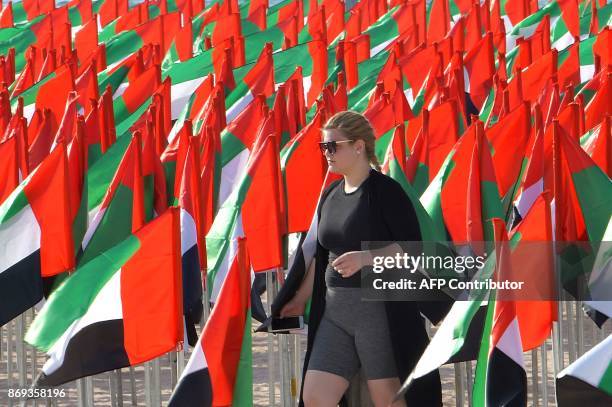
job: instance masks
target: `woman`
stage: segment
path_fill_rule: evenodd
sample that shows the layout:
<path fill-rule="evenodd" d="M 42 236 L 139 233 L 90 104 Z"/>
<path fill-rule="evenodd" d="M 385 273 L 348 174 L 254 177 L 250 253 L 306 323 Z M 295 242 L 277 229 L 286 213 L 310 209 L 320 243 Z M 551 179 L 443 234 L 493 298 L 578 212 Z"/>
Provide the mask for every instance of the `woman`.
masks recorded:
<path fill-rule="evenodd" d="M 361 301 L 361 268 L 372 264 L 372 253 L 361 250 L 363 241 L 421 241 L 421 236 L 414 208 L 398 182 L 380 172 L 380 165 L 374 152 L 375 138 L 371 125 L 362 114 L 352 111 L 342 111 L 330 118 L 324 127 L 321 146 L 331 171 L 344 176 L 329 185 L 322 194 L 317 209 L 318 224 L 315 256 L 304 277 L 291 270 L 272 306 L 273 315 L 281 317 L 303 315 L 306 303 L 312 296 L 307 344 L 300 396 L 300 406 L 335 406 L 343 399 L 351 378 L 362 365 L 372 400 L 376 406 L 441 406 L 441 386 L 438 370 L 415 381 L 402 400 L 391 403 L 401 384 L 412 370 L 429 341 L 420 311 L 436 324 L 442 317 L 447 307 L 420 307 L 416 302 L 384 301 Z"/>

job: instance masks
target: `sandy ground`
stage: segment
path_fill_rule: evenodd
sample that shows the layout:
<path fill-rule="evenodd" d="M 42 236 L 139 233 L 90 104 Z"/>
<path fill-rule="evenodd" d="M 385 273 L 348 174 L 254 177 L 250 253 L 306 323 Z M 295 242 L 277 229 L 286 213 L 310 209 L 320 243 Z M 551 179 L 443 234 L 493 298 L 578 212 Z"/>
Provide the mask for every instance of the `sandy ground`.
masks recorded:
<path fill-rule="evenodd" d="M 89 401 L 90 405 L 101 406 L 124 405 L 146 405 L 148 397 L 151 401 L 151 405 L 166 405 L 177 378 L 177 353 L 172 353 L 159 358 L 159 392 L 146 392 L 145 366 L 151 369 L 149 380 L 154 384 L 156 380 L 156 368 L 153 363 L 121 369 L 121 373 L 109 372 L 97 375 L 87 380 L 81 381 L 84 386 L 94 386 Z M 0 406 L 21 405 L 18 400 L 8 398 L 7 389 L 26 387 L 40 370 L 45 360 L 45 355 L 24 344 L 24 358 L 21 362 L 17 360 L 17 343 L 15 339 L 20 335 L 20 327 L 17 321 L 14 321 L 0 329 Z M 256 406 L 271 406 L 270 399 L 268 365 L 271 357 L 274 365 L 274 405 L 279 406 L 291 405 L 281 401 L 279 339 L 282 335 L 271 335 L 272 342 L 268 343 L 268 334 L 253 334 L 253 399 Z M 467 370 L 474 369 L 475 363 L 461 363 L 457 371 L 453 366 L 445 366 L 441 369 L 444 406 L 461 405 L 457 399 L 455 391 L 455 383 L 456 373 L 463 372 L 464 405 L 467 405 Z M 79 394 L 77 382 L 73 382 L 59 387 L 65 391 L 64 397 L 47 400 L 28 401 L 25 405 L 29 406 L 40 405 L 75 406 L 79 405 Z M 595 329 L 590 321 L 585 319 L 583 333 L 584 349 L 588 350 L 596 343 L 612 332 L 612 324 L 608 323 L 604 328 L 604 332 Z M 289 335 L 293 343 L 300 346 L 301 350 L 293 353 L 294 357 L 287 368 L 295 372 L 295 376 L 299 381 L 306 340 L 305 335 Z M 548 371 L 548 397 L 550 406 L 554 405 L 552 345 L 549 340 L 547 347 L 549 356 Z M 526 369 L 530 372 L 533 365 L 532 352 L 527 352 L 524 356 Z M 533 381 L 529 374 L 529 389 L 530 405 L 534 405 L 533 401 Z M 10 358 L 7 339 L 10 332 L 12 336 Z M 26 326 L 31 321 L 32 313 L 28 312 L 26 316 Z M 541 372 L 541 354 L 539 350 L 537 360 Z M 20 366 L 25 366 L 25 374 L 19 375 Z M 539 401 L 541 406 L 542 394 L 538 391 Z M 295 381 L 295 388 L 299 390 L 299 382 Z M 570 359 L 566 351 L 566 365 Z M 253 329 L 259 324 L 253 320 Z M 189 356 L 188 351 L 185 357 L 185 364 Z M 11 374 L 9 378 L 9 358 Z M 368 405 L 364 401 L 361 405 Z M 121 395 L 117 400 L 117 394 Z"/>

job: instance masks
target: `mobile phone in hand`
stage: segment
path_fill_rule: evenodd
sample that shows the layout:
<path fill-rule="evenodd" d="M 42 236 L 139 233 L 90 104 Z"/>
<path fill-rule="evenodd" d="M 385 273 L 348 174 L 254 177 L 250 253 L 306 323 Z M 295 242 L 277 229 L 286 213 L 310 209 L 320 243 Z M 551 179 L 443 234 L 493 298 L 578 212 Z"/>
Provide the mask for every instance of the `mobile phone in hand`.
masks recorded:
<path fill-rule="evenodd" d="M 287 331 L 303 329 L 304 327 L 303 316 L 292 316 L 290 317 L 280 318 L 274 317 L 272 318 L 270 327 L 268 332 L 287 332 Z"/>

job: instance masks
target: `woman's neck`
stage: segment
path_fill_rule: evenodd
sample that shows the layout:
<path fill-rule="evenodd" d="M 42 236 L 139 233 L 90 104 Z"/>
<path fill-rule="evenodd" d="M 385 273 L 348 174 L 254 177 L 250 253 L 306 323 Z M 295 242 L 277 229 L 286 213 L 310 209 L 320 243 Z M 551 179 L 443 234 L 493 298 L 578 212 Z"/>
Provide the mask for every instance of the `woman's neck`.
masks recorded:
<path fill-rule="evenodd" d="M 360 165 L 353 169 L 349 173 L 345 174 L 344 173 L 345 192 L 351 192 L 360 186 L 363 181 L 368 177 L 371 169 L 369 163 L 366 163 L 366 165 Z"/>

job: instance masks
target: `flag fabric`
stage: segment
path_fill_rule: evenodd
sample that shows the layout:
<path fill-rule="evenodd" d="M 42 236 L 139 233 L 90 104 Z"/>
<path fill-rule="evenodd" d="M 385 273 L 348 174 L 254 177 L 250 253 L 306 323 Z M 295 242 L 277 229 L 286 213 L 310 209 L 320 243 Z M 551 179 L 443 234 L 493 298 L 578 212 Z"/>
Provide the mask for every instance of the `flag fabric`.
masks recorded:
<path fill-rule="evenodd" d="M 215 302 L 222 284 L 229 269 L 229 257 L 236 249 L 236 238 L 243 236 L 247 238 L 247 246 L 258 250 L 259 257 L 251 257 L 254 271 L 262 271 L 282 266 L 281 223 L 279 208 L 277 186 L 280 179 L 278 157 L 275 151 L 275 136 L 260 132 L 255 151 L 249 158 L 246 170 L 218 212 L 206 237 L 208 271 L 207 272 L 207 285 L 211 302 Z M 274 201 L 272 206 L 262 200 L 262 195 Z"/>
<path fill-rule="evenodd" d="M 482 367 L 488 362 L 489 341 L 495 305 L 495 296 L 487 288 L 476 288 L 465 294 L 465 300 L 455 301 L 449 312 L 440 325 L 428 346 L 411 373 L 402 385 L 400 392 L 406 391 L 414 380 L 421 377 L 447 363 L 475 359 L 480 349 L 484 349 Z M 550 207 L 544 196 L 540 196 L 523 220 L 511 233 L 509 240 L 509 250 L 498 244 L 498 248 L 504 248 L 505 263 L 510 263 L 509 267 L 516 263 L 516 271 L 512 270 L 516 280 L 530 281 L 542 289 L 542 298 L 552 298 L 552 252 L 547 256 L 537 256 L 537 261 L 524 261 L 534 253 L 530 242 L 548 242 L 551 234 Z M 499 310 L 514 315 L 510 329 L 516 330 L 511 334 L 517 337 L 510 342 L 516 348 L 516 338 L 523 351 L 539 346 L 550 334 L 552 322 L 556 317 L 556 303 L 546 301 L 522 299 L 514 302 L 509 310 Z M 472 281 L 484 281 L 494 277 L 498 256 L 495 250 L 487 258 L 483 268 L 473 276 Z M 486 375 L 480 377 L 481 397 L 486 386 Z M 549 264 L 541 261 L 549 257 Z M 508 320 L 504 327 L 510 327 Z"/>
<path fill-rule="evenodd" d="M 172 207 L 161 216 L 116 245 L 77 269 L 54 291 L 28 330 L 24 340 L 47 353 L 48 358 L 34 383 L 36 387 L 57 386 L 75 379 L 122 367 L 139 364 L 177 348 L 183 340 L 181 294 L 179 210 Z"/>
<path fill-rule="evenodd" d="M 237 237 L 236 250 L 231 256 L 228 273 L 223 283 L 215 304 L 191 356 L 170 398 L 169 405 L 173 407 L 197 405 L 202 406 L 219 406 L 224 405 L 249 406 L 253 403 L 251 390 L 253 383 L 250 314 L 250 298 L 251 276 L 245 239 Z"/>
<path fill-rule="evenodd" d="M 489 300 L 487 313 L 475 375 L 472 397 L 475 406 L 501 406 L 506 405 L 527 406 L 527 377 L 523 360 L 523 350 L 515 303 L 514 296 L 500 292 L 492 291 Z M 495 229 L 496 245 L 496 260 L 495 281 L 516 281 L 513 274 L 509 244 L 504 221 L 498 218 L 492 220 Z"/>
<path fill-rule="evenodd" d="M 549 260 L 558 266 L 566 291 L 584 295 L 584 309 L 600 325 L 612 314 L 606 270 L 609 253 L 604 242 L 610 231 L 610 55 L 612 4 L 603 0 L 505 1 L 429 0 L 301 1 L 238 1 L 148 0 L 135 5 L 126 0 L 25 0 L 0 6 L 0 279 L 11 278 L 0 285 L 0 322 L 5 323 L 39 300 L 40 279 L 57 278 L 53 289 L 59 289 L 75 272 L 95 262 L 165 214 L 169 205 L 179 207 L 181 271 L 180 324 L 186 322 L 189 343 L 195 344 L 204 288 L 213 304 L 218 301 L 240 239 L 244 238 L 250 273 L 290 270 L 284 284 L 297 285 L 311 263 L 316 240 L 315 211 L 321 191 L 337 174 L 329 174 L 317 144 L 326 120 L 337 112 L 350 109 L 365 114 L 376 135 L 375 152 L 383 172 L 400 183 L 416 209 L 423 238 L 439 243 L 435 250 L 453 250 L 464 245 L 475 254 L 493 254 L 495 239 L 491 218 L 501 219 L 508 227 L 511 263 L 525 261 L 527 242 L 556 241 Z M 483 403 L 487 401 L 486 386 L 494 384 L 498 351 L 504 349 L 504 335 L 518 335 L 524 351 L 536 348 L 547 338 L 557 315 L 550 299 L 517 301 L 506 309 L 488 292 L 474 292 L 474 301 L 456 305 L 414 377 L 442 363 L 475 359 L 479 344 L 483 344 L 478 378 Z M 548 287 L 552 275 L 548 259 L 537 274 Z M 257 311 L 261 286 L 252 290 L 251 308 Z M 484 278 L 496 268 L 492 261 L 481 274 L 469 278 Z M 514 274 L 534 269 L 528 261 L 523 268 L 511 267 Z M 513 322 L 494 321 L 495 316 L 508 316 Z M 507 387 L 492 391 L 503 397 Z"/>
<path fill-rule="evenodd" d="M 203 313 L 202 294 L 203 290 L 202 279 L 202 267 L 200 259 L 204 259 L 203 242 L 201 238 L 203 232 L 202 217 L 203 219 L 199 171 L 199 158 L 197 152 L 198 147 L 197 140 L 192 138 L 186 154 L 183 166 L 182 176 L 179 181 L 178 203 L 180 207 L 182 275 L 183 311 L 189 345 L 194 346 L 197 340 L 196 324 L 200 322 Z"/>
<path fill-rule="evenodd" d="M 142 162 L 141 141 L 140 133 L 136 133 L 133 137 L 109 188 L 101 204 L 97 209 L 84 237 L 81 252 L 78 257 L 81 264 L 87 262 L 124 239 L 134 231 L 142 227 L 150 216 L 146 216 Z M 149 215 L 153 208 L 149 205 Z"/>
<path fill-rule="evenodd" d="M 74 269 L 74 253 L 69 196 L 68 166 L 65 145 L 60 144 L 51 153 L 8 197 L 0 207 L 0 287 L 2 305 L 0 309 L 0 325 L 3 325 L 35 304 L 43 298 L 42 278 L 51 276 Z"/>
<path fill-rule="evenodd" d="M 612 335 L 608 335 L 608 337 L 595 346 L 558 374 L 556 380 L 556 396 L 558 407 L 570 407 L 582 405 L 586 403 L 593 405 L 609 405 L 612 401 Z"/>

